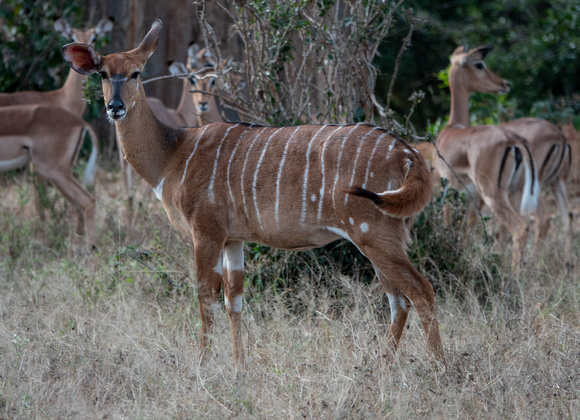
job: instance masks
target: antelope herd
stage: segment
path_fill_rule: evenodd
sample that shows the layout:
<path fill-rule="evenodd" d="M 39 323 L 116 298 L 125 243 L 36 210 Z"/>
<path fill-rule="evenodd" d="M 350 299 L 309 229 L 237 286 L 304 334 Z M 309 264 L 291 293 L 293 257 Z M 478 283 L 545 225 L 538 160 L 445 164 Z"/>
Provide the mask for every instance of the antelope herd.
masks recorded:
<path fill-rule="evenodd" d="M 458 48 L 452 53 L 449 79 L 452 105 L 447 126 L 440 132 L 434 145 L 427 142 L 414 147 L 395 135 L 371 124 L 272 127 L 245 123 L 223 122 L 215 98 L 220 67 L 230 64 L 217 62 L 207 50 L 194 43 L 187 48 L 187 63 L 170 62 L 170 72 L 184 81 L 179 107 L 170 109 L 158 98 L 146 97 L 140 74 L 157 47 L 162 29 L 161 21 L 155 21 L 139 45 L 130 51 L 102 55 L 91 46 L 95 38 L 113 29 L 110 21 L 102 21 L 90 31 L 77 31 L 60 19 L 54 29 L 74 42 L 64 46 L 61 53 L 71 69 L 63 88 L 50 92 L 0 93 L 0 171 L 12 170 L 32 162 L 40 175 L 58 188 L 79 212 L 76 234 L 81 235 L 86 226 L 88 247 L 97 246 L 94 197 L 72 176 L 72 167 L 87 132 L 93 145 L 83 182 L 89 187 L 94 181 L 98 144 L 94 131 L 81 117 L 85 107 L 82 92 L 82 81 L 90 74 L 100 74 L 107 116 L 114 124 L 128 192 L 132 189 L 131 167 L 155 192 L 173 225 L 193 242 L 201 320 L 200 346 L 203 352 L 210 346 L 212 326 L 222 287 L 231 324 L 236 364 L 244 361 L 241 326 L 244 258 L 243 242 L 253 242 L 284 249 L 299 250 L 318 247 L 341 238 L 351 242 L 370 260 L 391 306 L 391 322 L 386 345 L 396 351 L 411 305 L 415 307 L 424 328 L 428 350 L 444 365 L 445 359 L 436 314 L 433 288 L 410 263 L 405 250 L 410 240 L 408 221 L 421 212 L 444 177 L 454 189 L 467 191 L 472 197 L 467 218 L 472 223 L 475 208 L 485 203 L 512 237 L 512 270 L 517 276 L 527 241 L 526 215 L 535 214 L 537 244 L 546 236 L 551 218 L 540 192 L 550 189 L 556 198 L 565 232 L 565 257 L 569 262 L 572 230 L 566 183 L 571 163 L 571 149 L 560 130 L 545 120 L 526 118 L 495 126 L 470 126 L 468 100 L 471 92 L 508 93 L 510 84 L 487 68 L 484 59 L 492 47 Z"/>

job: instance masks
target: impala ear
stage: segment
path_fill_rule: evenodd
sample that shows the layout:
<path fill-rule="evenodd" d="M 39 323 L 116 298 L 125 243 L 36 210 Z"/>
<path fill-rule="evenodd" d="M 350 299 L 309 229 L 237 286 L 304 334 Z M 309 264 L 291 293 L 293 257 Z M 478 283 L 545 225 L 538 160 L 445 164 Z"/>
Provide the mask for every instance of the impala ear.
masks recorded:
<path fill-rule="evenodd" d="M 102 36 L 107 33 L 113 30 L 113 22 L 109 19 L 103 19 L 101 20 L 100 20 L 95 28 L 95 36 L 98 37 Z"/>
<path fill-rule="evenodd" d="M 467 49 L 467 45 L 463 46 L 460 46 L 455 49 L 452 54 L 450 58 L 450 60 L 452 63 L 456 61 L 459 57 L 464 55 L 467 52 L 466 47 Z"/>
<path fill-rule="evenodd" d="M 77 72 L 84 75 L 89 75 L 97 72 L 100 70 L 102 61 L 102 56 L 89 45 L 76 43 L 70 43 L 62 47 L 62 54 L 64 59 L 71 68 Z"/>
<path fill-rule="evenodd" d="M 192 42 L 188 47 L 187 52 L 188 60 L 188 64 L 192 65 L 196 64 L 197 58 L 198 52 L 199 54 L 200 49 L 199 45 L 196 43 Z"/>
<path fill-rule="evenodd" d="M 72 28 L 68 22 L 64 19 L 60 18 L 54 22 L 54 28 L 56 32 L 60 34 L 64 37 L 70 40 L 74 39 L 73 38 Z"/>
<path fill-rule="evenodd" d="M 464 65 L 484 60 L 488 53 L 493 49 L 493 45 L 484 45 L 471 49 L 463 59 L 464 61 Z"/>
<path fill-rule="evenodd" d="M 153 23 L 149 31 L 145 36 L 138 47 L 134 50 L 135 52 L 145 56 L 142 62 L 145 62 L 155 51 L 158 45 L 161 32 L 163 26 L 161 20 L 156 19 Z"/>
<path fill-rule="evenodd" d="M 169 64 L 169 70 L 171 74 L 175 76 L 188 74 L 189 72 L 185 65 L 183 63 L 179 62 L 173 62 Z"/>

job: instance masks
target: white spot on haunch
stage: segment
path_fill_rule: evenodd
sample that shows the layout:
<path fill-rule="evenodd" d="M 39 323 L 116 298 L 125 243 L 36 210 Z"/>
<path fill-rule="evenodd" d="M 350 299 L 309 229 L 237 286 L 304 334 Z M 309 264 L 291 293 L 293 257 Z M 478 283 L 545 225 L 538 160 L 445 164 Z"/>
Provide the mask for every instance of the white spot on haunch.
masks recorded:
<path fill-rule="evenodd" d="M 408 149 L 404 149 L 403 151 L 408 154 L 410 154 L 410 151 Z"/>
<path fill-rule="evenodd" d="M 368 232 L 369 228 L 368 224 L 365 222 L 364 222 L 360 224 L 360 228 L 363 233 L 364 233 Z"/>
<path fill-rule="evenodd" d="M 353 225 L 354 225 L 354 221 L 352 217 L 349 217 L 348 219 L 350 224 Z"/>
<path fill-rule="evenodd" d="M 313 194 L 311 196 L 311 201 L 314 202 L 316 201 L 316 196 L 317 195 Z"/>

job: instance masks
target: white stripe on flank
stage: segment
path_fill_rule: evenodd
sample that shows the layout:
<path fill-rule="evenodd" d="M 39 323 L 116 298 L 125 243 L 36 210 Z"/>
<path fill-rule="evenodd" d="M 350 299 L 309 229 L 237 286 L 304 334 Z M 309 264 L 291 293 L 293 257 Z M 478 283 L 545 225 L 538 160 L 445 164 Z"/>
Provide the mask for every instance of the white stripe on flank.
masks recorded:
<path fill-rule="evenodd" d="M 325 181 L 324 158 L 324 154 L 328 141 L 336 132 L 344 127 L 340 126 L 330 134 L 324 142 L 321 154 L 321 167 L 322 177 L 320 190 L 320 194 L 318 206 L 317 219 L 320 223 L 323 204 L 325 187 Z"/>
<path fill-rule="evenodd" d="M 234 156 L 240 143 L 240 142 L 245 135 L 254 125 L 252 124 L 240 135 L 228 161 L 227 172 L 227 183 L 230 196 L 232 204 L 234 203 L 234 198 L 231 186 L 230 179 L 230 174 L 231 164 L 233 161 Z"/>
<path fill-rule="evenodd" d="M 229 127 L 226 131 L 219 145 L 217 150 L 216 155 L 214 162 L 213 170 L 208 189 L 208 192 L 212 201 L 214 200 L 214 193 L 213 189 L 216 175 L 217 167 L 218 162 L 221 151 L 223 144 L 229 133 L 232 129 L 237 127 L 240 125 L 239 123 Z"/>
<path fill-rule="evenodd" d="M 379 129 L 379 127 L 375 127 L 362 137 L 359 145 L 353 165 L 353 169 L 349 186 L 352 186 L 354 181 L 357 165 L 358 159 L 360 155 L 364 142 L 365 139 L 374 131 L 378 129 Z M 349 194 L 345 194 L 345 199 L 344 204 L 346 205 L 348 201 Z"/>
<path fill-rule="evenodd" d="M 186 161 L 186 162 L 182 178 L 180 185 L 182 185 L 185 179 L 189 163 L 196 151 L 200 140 L 202 137 L 205 131 L 209 126 L 210 125 L 206 125 L 201 132 L 198 137 L 195 144 L 194 149 L 189 157 Z"/>
<path fill-rule="evenodd" d="M 322 130 L 323 130 L 329 125 L 324 125 L 319 129 L 311 139 L 308 145 L 306 156 L 306 165 L 304 175 L 303 189 L 302 196 L 302 209 L 301 216 L 300 220 L 303 225 L 306 220 L 307 201 L 306 196 L 307 198 L 308 177 L 310 162 L 310 151 L 314 140 Z"/>
<path fill-rule="evenodd" d="M 336 170 L 335 177 L 332 194 L 333 204 L 334 206 L 335 204 L 335 195 L 336 187 L 338 182 L 340 171 L 341 159 L 344 147 L 345 144 L 350 135 L 361 123 L 358 123 L 350 130 L 344 138 L 341 144 L 340 151 L 337 160 Z"/>
<path fill-rule="evenodd" d="M 257 163 L 256 169 L 254 174 L 252 186 L 252 190 L 254 205 L 256 211 L 257 221 L 261 228 L 261 219 L 257 201 L 257 182 L 258 174 L 261 164 L 266 152 L 270 142 L 277 133 L 283 129 L 283 126 L 277 130 L 268 138 Z"/>
<path fill-rule="evenodd" d="M 287 141 L 285 147 L 282 158 L 280 164 L 277 177 L 276 186 L 276 190 L 275 213 L 275 219 L 277 226 L 279 223 L 279 208 L 280 188 L 280 184 L 281 180 L 282 172 L 285 162 L 288 149 L 291 141 L 297 131 L 299 130 L 300 126 L 298 126 Z"/>
<path fill-rule="evenodd" d="M 352 242 L 352 241 L 348 234 L 342 230 L 338 228 L 332 227 L 325 227 L 325 229 L 341 237 L 342 238 Z"/>
<path fill-rule="evenodd" d="M 163 189 L 164 177 L 153 190 L 156 196 L 161 202 L 162 199 L 162 193 Z"/>
<path fill-rule="evenodd" d="M 388 135 L 388 133 L 386 132 L 384 133 L 378 137 L 373 148 L 367 164 L 367 167 L 364 181 L 362 185 L 362 188 L 366 188 L 367 181 L 368 181 L 371 163 L 373 157 L 380 142 L 384 137 Z M 374 178 L 374 173 L 371 173 L 370 176 Z"/>
<path fill-rule="evenodd" d="M 250 153 L 256 141 L 267 128 L 268 127 L 264 127 L 254 138 L 248 149 L 243 165 L 242 169 L 240 187 L 241 185 L 241 191 L 243 204 L 244 208 L 244 212 L 246 215 L 248 214 L 247 207 L 246 199 L 244 189 L 244 178 L 245 170 Z"/>

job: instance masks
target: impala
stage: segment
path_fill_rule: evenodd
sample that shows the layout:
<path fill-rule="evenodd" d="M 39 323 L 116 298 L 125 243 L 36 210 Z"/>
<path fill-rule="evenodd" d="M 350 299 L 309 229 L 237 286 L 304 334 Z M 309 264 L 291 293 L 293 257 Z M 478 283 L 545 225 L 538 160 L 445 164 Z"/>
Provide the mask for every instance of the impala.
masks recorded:
<path fill-rule="evenodd" d="M 436 140 L 436 145 L 443 159 L 436 153 L 434 157 L 435 167 L 441 176 L 448 179 L 451 187 L 460 190 L 468 189 L 480 205 L 482 200 L 511 234 L 513 240 L 512 267 L 516 273 L 519 269 L 522 254 L 527 238 L 526 223 L 519 214 L 529 214 L 536 211 L 539 194 L 538 177 L 533 158 L 524 139 L 511 131 L 500 127 L 490 125 L 469 127 L 468 111 L 468 99 L 471 92 L 504 93 L 510 90 L 508 82 L 490 71 L 482 61 L 491 48 L 487 46 L 481 46 L 465 53 L 463 46 L 458 48 L 452 54 L 449 75 L 451 98 L 451 109 L 448 124 L 439 134 Z M 515 210 L 508 197 L 509 187 L 521 162 L 523 162 L 524 178 L 520 211 Z M 473 216 L 472 205 L 469 218 Z"/>
<path fill-rule="evenodd" d="M 198 127 L 204 124 L 199 124 L 196 112 L 200 112 L 199 108 L 193 99 L 197 96 L 191 94 L 191 89 L 197 89 L 197 81 L 196 76 L 192 74 L 198 66 L 203 59 L 204 54 L 206 50 L 200 51 L 198 44 L 191 44 L 187 50 L 187 65 L 180 62 L 172 62 L 169 66 L 170 71 L 174 76 L 183 75 L 182 91 L 179 106 L 175 109 L 167 108 L 162 101 L 157 98 L 151 97 L 147 97 L 148 104 L 158 120 L 169 126 Z M 206 60 L 204 67 L 214 67 L 216 62 Z"/>
<path fill-rule="evenodd" d="M 70 70 L 69 69 L 69 73 L 63 86 L 59 89 L 51 91 L 25 91 L 9 93 L 0 93 L 0 107 L 16 105 L 27 105 L 36 104 L 56 107 L 64 109 L 71 113 L 80 117 L 86 108 L 86 102 L 83 98 L 83 85 L 87 77 Z M 91 44 L 99 37 L 104 35 L 112 29 L 112 21 L 105 19 L 101 20 L 95 27 L 85 31 L 72 28 L 64 19 L 58 19 L 54 24 L 55 30 L 64 37 L 80 43 Z"/>
<path fill-rule="evenodd" d="M 89 129 L 87 124 L 81 124 L 74 118 L 52 119 L 58 112 L 50 111 L 35 112 L 35 119 L 26 119 L 30 123 L 36 124 L 46 130 L 46 136 L 41 135 L 40 129 L 35 131 L 36 135 L 29 137 L 27 141 L 34 141 L 36 153 L 40 150 L 47 150 L 52 148 L 49 154 L 42 159 L 49 163 L 49 159 L 53 159 L 54 164 L 62 174 L 69 169 L 61 163 L 66 160 L 71 150 L 77 150 L 85 137 L 85 133 L 89 132 L 92 143 L 92 147 L 83 182 L 87 187 L 92 186 L 94 182 L 98 149 L 98 140 L 93 131 Z M 63 86 L 59 89 L 51 91 L 25 91 L 10 93 L 0 93 L 0 108 L 18 105 L 40 105 L 60 109 L 80 118 L 86 108 L 86 102 L 83 98 L 83 86 L 86 76 L 81 75 L 69 69 L 69 73 Z M 73 41 L 91 44 L 99 37 L 104 35 L 112 29 L 112 22 L 107 19 L 103 19 L 93 28 L 83 31 L 73 28 L 63 19 L 59 19 L 53 24 L 56 32 Z M 62 140 L 64 147 L 59 147 L 55 144 L 51 145 L 50 141 L 61 132 L 70 130 L 74 128 L 79 130 L 76 137 L 77 145 L 71 144 L 73 136 Z M 0 118 L 0 131 L 10 133 L 14 128 L 15 121 L 11 121 L 6 118 Z M 69 197 L 75 197 L 80 196 L 77 191 L 69 191 Z M 71 121 L 73 127 L 58 127 Z M 37 196 L 37 207 L 41 216 L 43 215 Z M 50 116 L 50 120 L 39 120 L 44 116 Z M 40 158 L 32 159 L 33 165 Z M 73 185 L 68 182 L 62 185 Z M 42 176 L 42 171 L 36 171 Z M 4 115 L 8 115 L 3 109 Z M 62 191 L 62 187 L 58 188 Z"/>
<path fill-rule="evenodd" d="M 566 138 L 556 126 L 548 121 L 536 118 L 520 118 L 500 125 L 500 126 L 516 133 L 527 140 L 530 151 L 537 165 L 538 177 L 541 189 L 551 189 L 555 197 L 562 216 L 563 229 L 566 234 L 565 245 L 565 260 L 570 263 L 570 252 L 572 232 L 571 228 L 572 214 L 569 210 L 566 182 L 570 170 L 571 160 L 571 152 Z M 547 235 L 550 225 L 550 216 L 545 207 L 544 201 L 540 195 L 536 214 L 535 233 L 535 242 L 537 243 Z M 519 173 L 515 176 L 511 194 L 514 202 L 518 203 L 521 199 L 522 186 L 520 182 L 516 182 L 520 177 Z M 482 70 L 478 68 L 474 71 L 466 72 L 466 76 L 472 78 L 486 77 L 489 73 L 476 70 Z M 481 67 L 486 65 L 481 60 Z M 466 47 L 464 52 L 468 52 Z"/>
<path fill-rule="evenodd" d="M 156 119 L 148 105 L 139 75 L 158 45 L 162 24 L 157 19 L 138 47 L 130 51 L 103 56 L 88 45 L 74 43 L 63 46 L 63 57 L 72 68 L 82 74 L 98 73 L 102 76 L 103 92 L 109 118 L 114 121 L 127 160 L 134 170 L 151 186 L 163 204 L 172 223 L 182 232 L 192 238 L 202 326 L 200 340 L 202 352 L 208 349 L 214 316 L 223 283 L 226 308 L 231 322 L 236 363 L 243 361 L 241 321 L 244 258 L 243 242 L 250 241 L 285 249 L 309 249 L 343 238 L 352 242 L 372 261 L 380 281 L 390 300 L 392 323 L 386 340 L 393 349 L 397 347 L 412 303 L 418 312 L 424 329 L 429 350 L 443 363 L 444 357 L 435 309 L 433 288 L 410 263 L 405 251 L 409 235 L 404 219 L 421 211 L 431 198 L 430 173 L 422 157 L 403 141 L 383 129 L 365 124 L 286 127 L 267 127 L 241 123 L 216 123 L 197 128 L 180 128 L 167 126 Z"/>
<path fill-rule="evenodd" d="M 32 161 L 37 172 L 45 179 L 51 182 L 75 208 L 78 214 L 77 235 L 82 236 L 86 224 L 88 247 L 95 247 L 95 200 L 73 176 L 72 167 L 79 151 L 80 139 L 88 132 L 94 144 L 96 143 L 96 136 L 90 125 L 79 117 L 60 108 L 41 105 L 18 105 L 0 108 L 0 172 L 21 168 Z M 85 184 L 92 184 L 96 167 L 96 155 L 91 155 L 84 177 Z"/>

